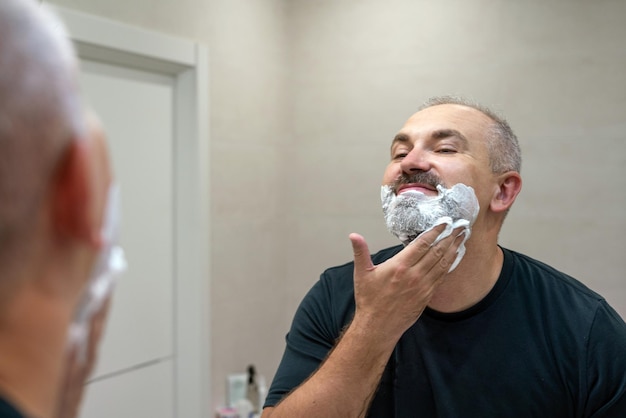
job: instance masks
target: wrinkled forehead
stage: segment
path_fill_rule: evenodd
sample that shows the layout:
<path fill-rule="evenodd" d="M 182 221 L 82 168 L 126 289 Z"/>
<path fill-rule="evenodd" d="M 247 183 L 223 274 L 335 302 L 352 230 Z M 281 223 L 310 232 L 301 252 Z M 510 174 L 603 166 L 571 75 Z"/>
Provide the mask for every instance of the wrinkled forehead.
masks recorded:
<path fill-rule="evenodd" d="M 471 142 L 484 142 L 488 129 L 493 123 L 492 119 L 488 116 L 476 109 L 466 106 L 454 104 L 442 104 L 423 109 L 412 115 L 406 122 L 399 132 L 410 137 L 417 138 L 424 136 L 431 136 L 433 133 L 447 130 L 459 132 L 462 136 L 466 138 Z"/>

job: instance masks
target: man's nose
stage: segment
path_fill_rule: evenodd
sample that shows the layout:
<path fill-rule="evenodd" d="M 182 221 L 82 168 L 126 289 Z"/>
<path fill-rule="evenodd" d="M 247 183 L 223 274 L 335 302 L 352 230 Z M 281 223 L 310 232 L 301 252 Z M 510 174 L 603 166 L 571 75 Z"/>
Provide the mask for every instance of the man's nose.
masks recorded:
<path fill-rule="evenodd" d="M 408 174 L 420 171 L 423 172 L 429 171 L 431 167 L 427 155 L 427 153 L 415 146 L 401 161 L 401 167 L 402 171 Z"/>

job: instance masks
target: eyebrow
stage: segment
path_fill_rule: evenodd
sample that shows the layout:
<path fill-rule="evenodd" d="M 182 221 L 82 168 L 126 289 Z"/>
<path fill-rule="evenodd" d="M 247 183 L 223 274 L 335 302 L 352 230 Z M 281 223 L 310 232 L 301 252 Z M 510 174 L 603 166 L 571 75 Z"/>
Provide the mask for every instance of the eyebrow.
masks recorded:
<path fill-rule="evenodd" d="M 454 137 L 461 141 L 464 147 L 467 147 L 469 143 L 468 139 L 459 131 L 454 129 L 439 129 L 434 131 L 430 134 L 430 138 L 436 140 L 441 140 L 447 138 Z M 411 142 L 410 136 L 404 133 L 398 133 L 394 138 L 391 144 L 390 150 L 398 143 L 402 143 L 406 144 Z"/>
<path fill-rule="evenodd" d="M 430 136 L 434 139 L 439 140 L 451 137 L 456 137 L 462 142 L 464 146 L 467 146 L 469 142 L 467 138 L 463 134 L 457 130 L 453 129 L 441 129 L 433 132 Z"/>
<path fill-rule="evenodd" d="M 410 143 L 410 137 L 404 133 L 400 133 L 396 135 L 392 141 L 390 148 L 390 150 L 393 150 L 393 147 L 398 143 Z"/>

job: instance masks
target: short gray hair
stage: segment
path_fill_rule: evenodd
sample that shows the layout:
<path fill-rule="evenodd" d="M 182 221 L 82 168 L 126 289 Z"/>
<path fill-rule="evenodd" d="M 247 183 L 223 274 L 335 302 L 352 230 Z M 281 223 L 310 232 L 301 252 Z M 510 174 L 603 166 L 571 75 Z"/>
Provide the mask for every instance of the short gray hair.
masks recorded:
<path fill-rule="evenodd" d="M 78 86 L 76 56 L 65 27 L 57 17 L 33 0 L 0 0 L 0 251 L 11 241 L 16 238 L 21 230 L 32 222 L 32 217 L 44 198 L 45 191 L 64 150 L 72 137 L 82 137 L 86 129 Z"/>
<path fill-rule="evenodd" d="M 500 174 L 509 171 L 521 172 L 521 151 L 518 140 L 507 121 L 492 110 L 480 104 L 464 98 L 453 96 L 437 96 L 429 99 L 421 106 L 419 110 L 434 106 L 448 104 L 454 104 L 469 107 L 479 111 L 489 117 L 493 122 L 487 134 L 487 144 L 492 172 Z"/>

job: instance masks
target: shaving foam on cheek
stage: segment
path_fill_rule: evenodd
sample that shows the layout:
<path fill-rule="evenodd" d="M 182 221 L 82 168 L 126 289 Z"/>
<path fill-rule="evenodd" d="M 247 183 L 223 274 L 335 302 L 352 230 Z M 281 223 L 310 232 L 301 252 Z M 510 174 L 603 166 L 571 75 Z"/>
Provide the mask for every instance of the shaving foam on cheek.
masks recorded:
<path fill-rule="evenodd" d="M 448 272 L 456 268 L 465 254 L 465 244 L 471 233 L 471 227 L 475 221 L 479 211 L 479 204 L 472 187 L 459 183 L 447 189 L 440 185 L 436 187 L 439 193 L 437 196 L 428 196 L 418 191 L 408 191 L 396 196 L 391 186 L 381 186 L 381 198 L 384 216 L 389 231 L 400 239 L 406 246 L 424 232 L 428 231 L 441 224 L 447 224 L 446 229 L 435 239 L 436 243 L 450 235 L 455 228 L 463 227 L 464 240 L 457 250 L 457 256 Z"/>

